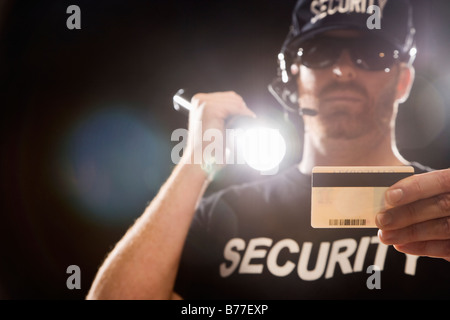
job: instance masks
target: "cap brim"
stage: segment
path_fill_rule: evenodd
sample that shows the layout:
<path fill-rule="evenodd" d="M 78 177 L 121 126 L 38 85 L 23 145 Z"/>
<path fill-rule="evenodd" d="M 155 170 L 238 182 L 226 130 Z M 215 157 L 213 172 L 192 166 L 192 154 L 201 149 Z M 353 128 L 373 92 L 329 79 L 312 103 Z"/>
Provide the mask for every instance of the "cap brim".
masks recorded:
<path fill-rule="evenodd" d="M 387 34 L 381 30 L 377 29 L 370 30 L 367 27 L 363 28 L 358 24 L 343 23 L 338 25 L 334 24 L 333 26 L 324 26 L 317 28 L 312 29 L 292 38 L 286 45 L 285 48 L 290 51 L 296 51 L 300 47 L 302 43 L 315 37 L 321 34 L 328 32 L 342 30 L 354 30 L 365 34 L 374 36 L 379 37 L 384 39 L 398 49 L 400 50 L 403 48 L 399 48 L 394 38 L 393 39 Z"/>

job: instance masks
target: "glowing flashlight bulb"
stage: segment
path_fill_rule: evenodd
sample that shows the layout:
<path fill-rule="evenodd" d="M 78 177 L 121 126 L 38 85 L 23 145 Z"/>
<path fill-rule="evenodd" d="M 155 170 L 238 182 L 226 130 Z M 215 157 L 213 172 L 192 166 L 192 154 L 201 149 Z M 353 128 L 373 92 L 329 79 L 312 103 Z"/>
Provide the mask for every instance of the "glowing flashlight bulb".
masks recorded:
<path fill-rule="evenodd" d="M 286 153 L 286 144 L 282 135 L 276 129 L 263 127 L 254 127 L 246 130 L 242 138 L 243 142 L 241 150 L 243 153 L 243 157 L 245 161 L 250 167 L 263 173 L 269 172 L 273 170 L 277 170 Z"/>

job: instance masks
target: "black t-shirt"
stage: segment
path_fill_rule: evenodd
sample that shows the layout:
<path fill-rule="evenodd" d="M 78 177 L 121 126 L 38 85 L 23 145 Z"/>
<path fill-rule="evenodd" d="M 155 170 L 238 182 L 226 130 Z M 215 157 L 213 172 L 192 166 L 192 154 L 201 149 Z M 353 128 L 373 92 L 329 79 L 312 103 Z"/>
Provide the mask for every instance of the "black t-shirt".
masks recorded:
<path fill-rule="evenodd" d="M 401 299 L 450 299 L 450 263 L 442 259 L 406 255 L 379 242 L 376 229 L 313 229 L 310 222 L 311 192 L 311 177 L 301 174 L 297 167 L 292 167 L 279 174 L 261 181 L 230 187 L 204 199 L 198 209 L 187 238 L 174 290 L 186 299 Z M 416 174 L 425 171 L 423 167 L 415 165 Z M 375 264 L 380 271 L 371 268 Z"/>

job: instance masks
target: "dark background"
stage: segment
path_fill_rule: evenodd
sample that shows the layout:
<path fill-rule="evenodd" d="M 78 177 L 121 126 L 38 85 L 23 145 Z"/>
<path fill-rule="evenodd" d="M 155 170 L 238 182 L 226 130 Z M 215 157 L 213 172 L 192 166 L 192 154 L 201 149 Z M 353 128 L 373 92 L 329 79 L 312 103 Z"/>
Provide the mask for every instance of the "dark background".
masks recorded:
<path fill-rule="evenodd" d="M 107 253 L 144 209 L 174 167 L 169 154 L 176 143 L 171 141 L 172 130 L 186 127 L 186 116 L 173 111 L 172 95 L 181 87 L 197 91 L 236 90 L 257 114 L 278 120 L 282 118 L 281 111 L 266 89 L 276 73 L 276 56 L 289 26 L 294 0 L 230 0 L 176 1 L 166 0 L 50 1 L 0 0 L 1 158 L 0 299 L 84 299 L 99 265 Z M 450 167 L 450 86 L 449 1 L 415 1 L 418 53 L 416 64 L 417 80 L 410 98 L 400 109 L 397 132 L 399 150 L 407 158 L 438 169 Z M 235 183 L 262 177 L 244 165 L 225 168 L 208 192 Z M 293 164 L 301 158 L 301 129 L 285 124 L 290 150 L 281 167 Z M 68 265 L 78 265 L 81 270 L 82 290 L 69 290 L 66 286 Z M 81 30 L 67 30 L 67 6 L 75 4 L 81 8 Z"/>

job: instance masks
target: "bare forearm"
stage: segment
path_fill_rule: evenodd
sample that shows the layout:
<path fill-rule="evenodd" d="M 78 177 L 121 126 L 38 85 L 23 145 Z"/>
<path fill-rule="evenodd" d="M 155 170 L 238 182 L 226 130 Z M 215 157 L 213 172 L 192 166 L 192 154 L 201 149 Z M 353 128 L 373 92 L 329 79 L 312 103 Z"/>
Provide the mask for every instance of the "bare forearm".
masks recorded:
<path fill-rule="evenodd" d="M 194 137 L 203 137 L 206 130 L 214 129 L 224 133 L 225 120 L 234 115 L 255 116 L 240 96 L 233 92 L 220 92 L 208 94 L 198 94 L 193 97 L 189 120 L 189 134 L 186 154 L 150 205 L 109 255 L 100 269 L 87 298 L 92 299 L 104 299 L 108 298 L 117 299 L 168 299 L 173 297 L 173 289 L 182 250 L 186 237 L 198 200 L 203 194 L 207 181 L 206 176 L 199 164 L 192 164 L 194 155 L 198 152 L 203 155 L 203 141 Z"/>
<path fill-rule="evenodd" d="M 172 174 L 143 214 L 128 231 L 107 258 L 99 271 L 87 298 L 92 299 L 167 299 L 171 297 L 180 257 L 184 243 L 198 200 L 203 194 L 206 184 L 205 175 L 197 165 L 179 164 Z"/>

